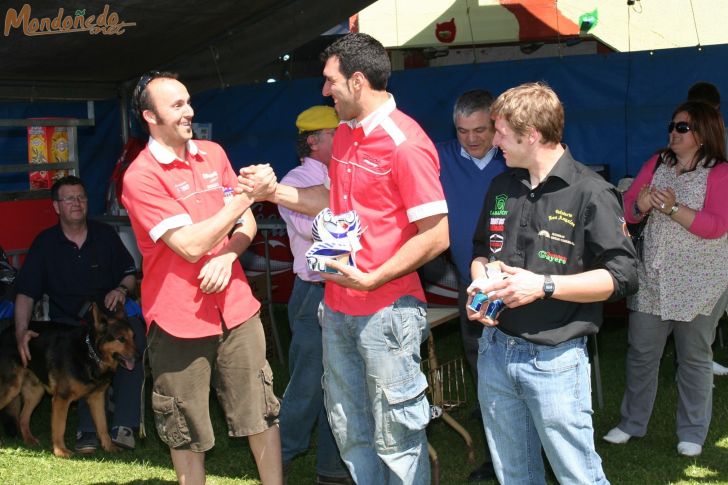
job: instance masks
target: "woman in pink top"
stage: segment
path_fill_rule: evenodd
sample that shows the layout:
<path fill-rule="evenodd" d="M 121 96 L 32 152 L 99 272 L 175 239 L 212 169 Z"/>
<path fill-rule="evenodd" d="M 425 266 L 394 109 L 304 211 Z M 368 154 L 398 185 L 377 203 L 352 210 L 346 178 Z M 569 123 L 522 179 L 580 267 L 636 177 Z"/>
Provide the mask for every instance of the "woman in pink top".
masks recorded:
<path fill-rule="evenodd" d="M 649 216 L 644 231 L 643 256 L 638 268 L 640 288 L 637 294 L 628 299 L 629 321 L 626 387 L 621 407 L 621 422 L 604 437 L 606 441 L 617 444 L 626 443 L 632 436 L 645 436 L 657 390 L 659 365 L 667 337 L 673 332 L 677 357 L 678 410 L 676 419 L 679 455 L 699 456 L 708 431 L 712 412 L 712 344 L 718 319 L 725 308 L 728 294 L 728 165 L 726 161 L 723 122 L 719 112 L 711 106 L 700 102 L 685 102 L 676 109 L 668 126 L 670 145 L 647 161 L 624 196 L 626 222 L 636 223 Z"/>

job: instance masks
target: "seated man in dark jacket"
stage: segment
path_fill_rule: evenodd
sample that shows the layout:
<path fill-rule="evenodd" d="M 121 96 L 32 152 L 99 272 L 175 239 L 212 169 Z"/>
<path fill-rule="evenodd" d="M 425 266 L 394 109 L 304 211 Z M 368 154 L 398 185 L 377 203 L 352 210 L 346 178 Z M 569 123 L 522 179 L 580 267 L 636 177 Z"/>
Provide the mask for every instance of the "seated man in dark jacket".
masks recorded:
<path fill-rule="evenodd" d="M 41 232 L 34 241 L 16 281 L 15 322 L 18 348 L 25 365 L 31 358 L 27 342 L 37 334 L 28 329 L 34 306 L 44 295 L 48 296 L 48 315 L 52 321 L 80 324 L 87 303 L 94 300 L 103 301 L 107 309 L 115 308 L 118 303 L 125 304 L 128 295 L 136 286 L 136 270 L 133 259 L 112 226 L 87 219 L 88 201 L 83 181 L 75 176 L 67 176 L 56 181 L 51 190 L 53 206 L 59 217 L 59 223 Z M 143 365 L 136 365 L 132 371 L 120 368 L 116 373 L 112 384 L 114 408 L 111 430 L 112 441 L 119 447 L 130 449 L 135 447 L 133 428 L 139 428 L 141 389 L 143 378 Z M 93 453 L 98 446 L 98 440 L 88 407 L 82 399 L 78 405 L 79 419 L 76 450 L 81 453 Z M 130 318 L 135 335 L 135 343 L 140 352 L 145 348 L 145 327 L 138 319 Z"/>

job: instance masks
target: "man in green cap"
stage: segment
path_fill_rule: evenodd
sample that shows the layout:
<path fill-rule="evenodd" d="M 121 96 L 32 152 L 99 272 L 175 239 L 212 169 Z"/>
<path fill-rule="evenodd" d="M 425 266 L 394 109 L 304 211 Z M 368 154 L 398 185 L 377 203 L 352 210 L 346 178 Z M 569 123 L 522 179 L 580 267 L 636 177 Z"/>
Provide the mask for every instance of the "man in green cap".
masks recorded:
<path fill-rule="evenodd" d="M 353 483 L 341 459 L 326 416 L 321 381 L 323 370 L 321 329 L 318 318 L 318 308 L 324 293 L 324 282 L 319 273 L 308 269 L 305 254 L 312 244 L 312 229 L 313 217 L 280 206 L 279 210 L 287 225 L 291 251 L 294 257 L 293 271 L 296 275 L 292 292 L 288 305 L 288 315 L 292 338 L 289 353 L 289 363 L 290 379 L 283 398 L 280 415 L 281 441 L 284 473 L 288 471 L 294 458 L 308 449 L 314 425 L 318 422 L 316 472 L 318 485 Z M 327 176 L 333 138 L 339 119 L 334 109 L 328 106 L 313 106 L 300 113 L 296 121 L 298 131 L 297 152 L 302 164 L 291 170 L 280 182 L 295 187 L 306 187 L 322 185 Z"/>

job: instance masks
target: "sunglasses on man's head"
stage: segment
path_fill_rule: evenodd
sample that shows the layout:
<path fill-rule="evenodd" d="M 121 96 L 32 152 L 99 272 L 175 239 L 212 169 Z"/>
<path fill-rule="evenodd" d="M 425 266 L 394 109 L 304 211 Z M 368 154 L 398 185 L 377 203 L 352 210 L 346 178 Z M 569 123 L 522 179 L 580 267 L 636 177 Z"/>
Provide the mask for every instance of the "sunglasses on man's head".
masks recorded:
<path fill-rule="evenodd" d="M 668 133 L 672 133 L 673 129 L 679 133 L 683 134 L 691 131 L 691 127 L 688 122 L 682 121 L 678 122 L 670 122 L 668 126 Z"/>
<path fill-rule="evenodd" d="M 150 71 L 143 75 L 138 82 L 136 87 L 135 92 L 141 93 L 146 87 L 152 79 L 156 78 L 161 73 L 158 71 Z"/>

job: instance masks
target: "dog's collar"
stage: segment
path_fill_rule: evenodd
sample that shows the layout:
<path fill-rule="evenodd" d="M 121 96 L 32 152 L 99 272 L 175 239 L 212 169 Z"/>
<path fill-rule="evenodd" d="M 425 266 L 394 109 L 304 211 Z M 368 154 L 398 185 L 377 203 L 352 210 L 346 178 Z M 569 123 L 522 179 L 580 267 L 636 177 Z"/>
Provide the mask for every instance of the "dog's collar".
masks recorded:
<path fill-rule="evenodd" d="M 87 346 L 88 352 L 89 357 L 93 359 L 97 364 L 100 364 L 101 360 L 96 352 L 93 347 L 90 338 L 89 334 L 87 334 L 85 340 Z"/>

